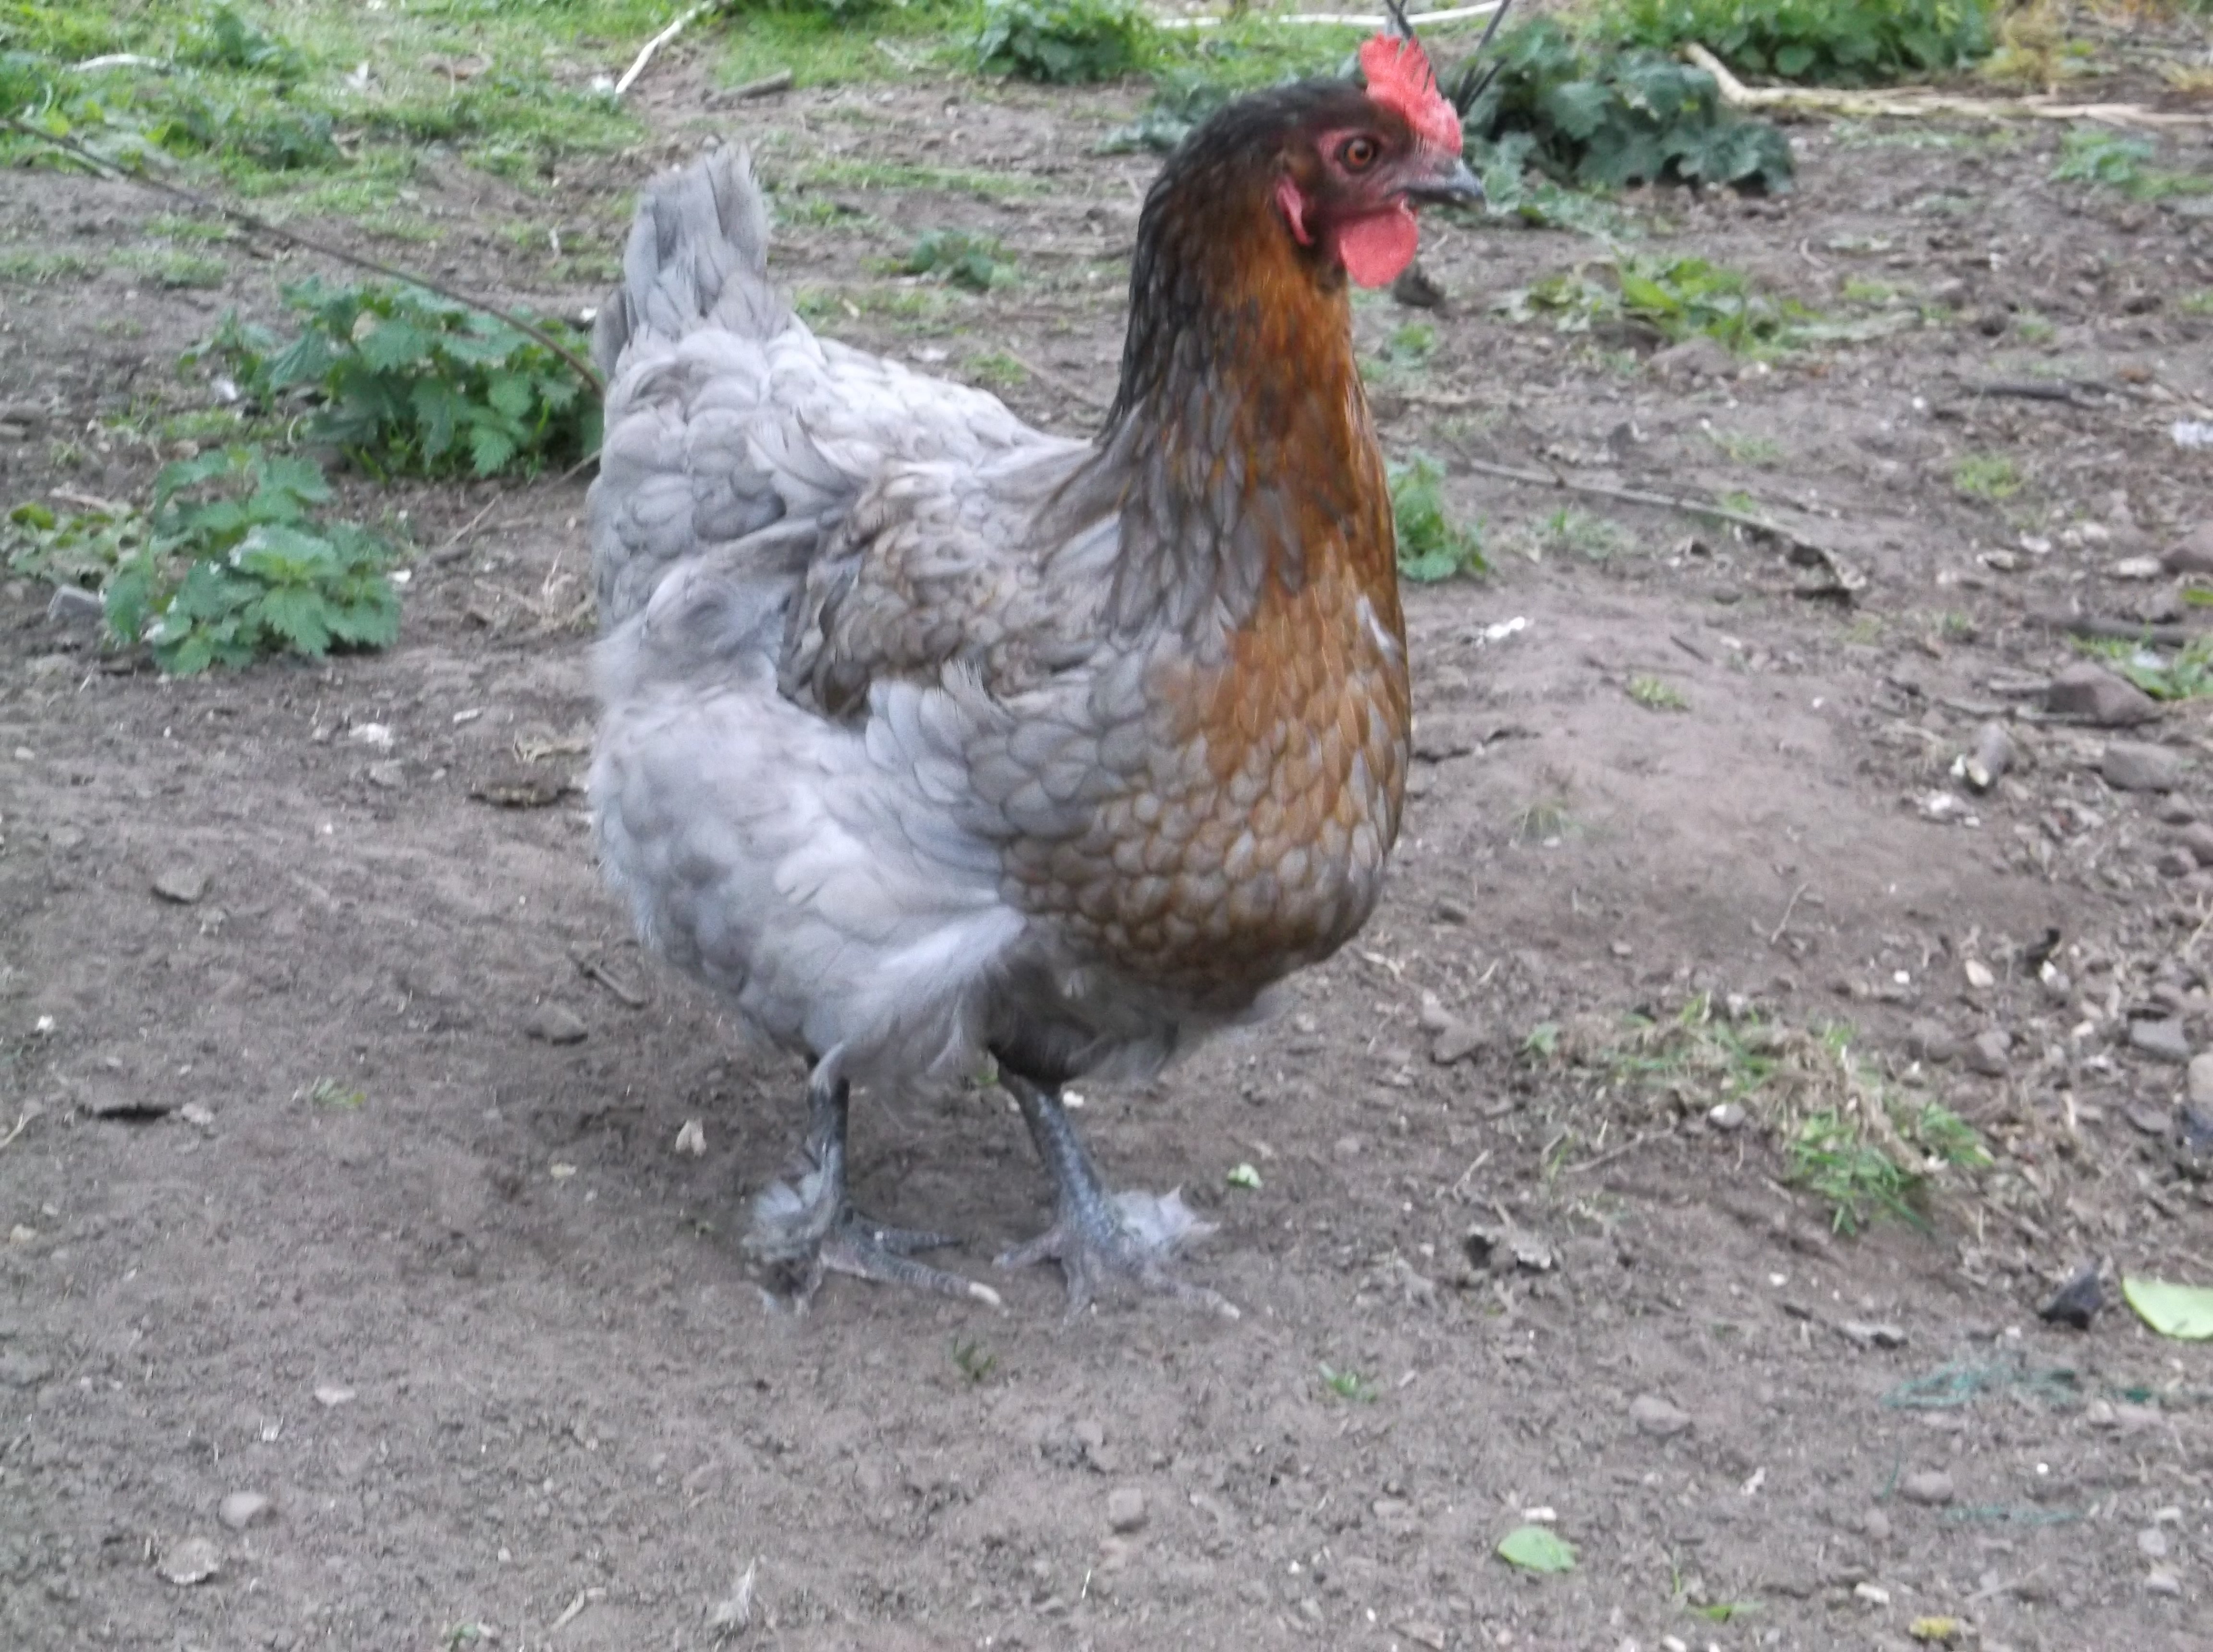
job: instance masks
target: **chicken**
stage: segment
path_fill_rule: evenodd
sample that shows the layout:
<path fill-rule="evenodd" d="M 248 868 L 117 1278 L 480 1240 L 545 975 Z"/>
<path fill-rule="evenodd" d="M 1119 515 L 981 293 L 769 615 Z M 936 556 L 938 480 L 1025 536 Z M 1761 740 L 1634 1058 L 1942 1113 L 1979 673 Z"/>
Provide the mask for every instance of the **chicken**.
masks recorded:
<path fill-rule="evenodd" d="M 725 150 L 656 184 L 643 200 L 594 346 L 608 381 L 605 446 L 589 509 L 599 607 L 600 717 L 590 787 L 602 864 L 649 946 L 720 994 L 755 1034 L 808 1062 L 809 1126 L 796 1173 L 757 1198 L 748 1248 L 817 1283 L 826 1269 L 997 1302 L 991 1289 L 915 1259 L 946 1237 L 889 1228 L 854 1210 L 845 1188 L 850 1089 L 887 1094 L 996 1064 L 1053 1183 L 1054 1221 L 1001 1264 L 1058 1263 L 1073 1313 L 1112 1280 L 1224 1307 L 1170 1267 L 1171 1253 L 1201 1228 L 1179 1197 L 1108 1192 L 1059 1098 L 1077 1076 L 1145 1076 L 1214 1029 L 1250 1018 L 1268 987 L 1341 947 L 1374 908 L 1399 821 L 1409 747 L 1409 682 L 1387 479 L 1351 346 L 1347 280 L 1387 286 L 1415 256 L 1417 204 L 1478 199 L 1454 110 L 1411 39 L 1377 37 L 1360 54 L 1367 83 L 1310 82 L 1243 98 L 1210 119 L 1167 163 L 1141 212 L 1118 395 L 1095 441 L 1038 433 L 993 398 L 814 336 L 767 283 L 765 208 L 745 154 Z"/>

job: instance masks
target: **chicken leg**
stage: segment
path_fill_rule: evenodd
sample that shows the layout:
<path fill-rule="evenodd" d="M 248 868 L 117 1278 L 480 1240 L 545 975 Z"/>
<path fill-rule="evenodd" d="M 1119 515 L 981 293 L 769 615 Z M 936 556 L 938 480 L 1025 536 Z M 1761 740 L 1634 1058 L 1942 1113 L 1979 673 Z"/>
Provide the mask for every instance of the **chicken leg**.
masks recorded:
<path fill-rule="evenodd" d="M 802 1307 L 811 1301 L 827 1271 L 1002 1307 L 1000 1295 L 986 1285 L 912 1259 L 915 1253 L 959 1243 L 950 1235 L 887 1227 L 857 1211 L 845 1192 L 849 1093 L 834 1053 L 814 1065 L 808 1082 L 810 1125 L 799 1162 L 787 1179 L 771 1182 L 755 1198 L 753 1228 L 743 1243 L 747 1252 L 766 1263 L 794 1266 L 800 1275 L 796 1299 Z"/>
<path fill-rule="evenodd" d="M 1061 1103 L 1057 1089 L 1034 1084 L 1001 1064 L 999 1082 L 1016 1101 L 1055 1187 L 1056 1220 L 1048 1231 L 1002 1254 L 997 1265 L 1012 1269 L 1052 1259 L 1063 1268 L 1070 1318 L 1089 1305 L 1101 1283 L 1114 1277 L 1236 1319 L 1239 1310 L 1216 1293 L 1180 1279 L 1166 1265 L 1183 1243 L 1214 1230 L 1194 1216 L 1176 1191 L 1161 1198 L 1140 1192 L 1109 1193 Z"/>

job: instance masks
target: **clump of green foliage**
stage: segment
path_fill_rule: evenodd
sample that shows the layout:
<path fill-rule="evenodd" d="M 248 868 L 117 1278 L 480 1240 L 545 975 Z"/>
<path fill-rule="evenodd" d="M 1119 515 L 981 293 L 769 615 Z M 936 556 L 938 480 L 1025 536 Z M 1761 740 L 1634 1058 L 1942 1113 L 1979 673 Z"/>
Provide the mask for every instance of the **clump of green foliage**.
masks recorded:
<path fill-rule="evenodd" d="M 2077 651 L 2106 660 L 2113 669 L 2155 700 L 2183 700 L 2213 695 L 2213 639 L 2200 637 L 2170 654 L 2149 645 L 2127 640 L 2076 639 Z M 2213 595 L 2194 587 L 2185 593 L 2186 600 Z"/>
<path fill-rule="evenodd" d="M 1758 290 L 1745 274 L 1693 256 L 1672 259 L 1616 253 L 1613 259 L 1582 265 L 1503 296 L 1497 307 L 1515 320 L 1550 317 L 1562 332 L 1584 332 L 1598 323 L 1631 319 L 1646 323 L 1671 342 L 1704 334 L 1739 352 L 1751 354 L 1793 345 L 1817 314 L 1796 301 Z"/>
<path fill-rule="evenodd" d="M 1790 186 L 1793 162 L 1788 141 L 1775 125 L 1737 114 L 1722 104 L 1712 76 L 1655 51 L 1590 53 L 1550 19 L 1538 19 L 1505 32 L 1493 48 L 1497 72 L 1466 117 L 1466 131 L 1475 141 L 1471 163 L 1485 172 L 1516 175 L 1530 165 L 1557 183 L 1615 188 L 1636 181 L 1686 180 L 1777 192 Z"/>
<path fill-rule="evenodd" d="M 2014 461 L 2006 454 L 1964 454 L 1954 465 L 1952 479 L 1955 491 L 1963 496 L 1994 503 L 2010 497 L 2020 491 L 2021 479 Z"/>
<path fill-rule="evenodd" d="M 905 274 L 930 277 L 978 293 L 1013 283 L 1018 277 L 999 240 L 957 229 L 929 231 L 920 237 L 899 267 Z"/>
<path fill-rule="evenodd" d="M 2073 128 L 2063 136 L 2059 159 L 2049 175 L 2053 181 L 2088 183 L 2114 188 L 2139 201 L 2179 195 L 2213 192 L 2213 175 L 2173 172 L 2151 166 L 2157 149 L 2150 138 L 2125 136 L 2103 128 Z"/>
<path fill-rule="evenodd" d="M 1856 1234 L 1878 1217 L 1926 1227 L 1926 1201 L 1931 1172 L 1945 1167 L 1982 1168 L 1992 1161 L 1972 1125 L 1940 1104 L 1926 1103 L 1915 1109 L 1890 1108 L 1887 1143 L 1871 1137 L 1863 1120 L 1844 1108 L 1825 1108 L 1803 1118 L 1786 1145 L 1791 1180 L 1831 1205 L 1832 1228 L 1844 1234 Z"/>
<path fill-rule="evenodd" d="M 167 465 L 156 476 L 151 509 L 95 509 L 62 518 L 36 503 L 20 506 L 9 517 L 9 567 L 101 593 L 110 635 L 120 645 L 147 643 L 162 670 L 192 675 L 216 665 L 241 668 L 267 655 L 289 653 L 320 658 L 335 648 L 370 649 L 387 646 L 398 636 L 399 601 L 388 573 L 396 553 L 388 541 L 354 523 L 326 521 L 317 510 L 332 498 L 326 480 L 313 462 L 240 445 Z"/>
<path fill-rule="evenodd" d="M 185 64 L 263 76 L 287 82 L 299 79 L 308 68 L 307 58 L 298 48 L 243 17 L 228 4 L 206 8 L 188 24 L 179 42 L 175 60 Z"/>
<path fill-rule="evenodd" d="M 563 357 L 504 321 L 417 288 L 373 283 L 332 288 L 312 277 L 283 289 L 286 303 L 308 318 L 301 336 L 284 344 L 268 330 L 227 315 L 215 336 L 186 360 L 218 360 L 231 369 L 243 394 L 268 409 L 302 401 L 315 409 L 304 435 L 332 444 L 372 476 L 535 474 L 548 464 L 571 464 L 597 449 L 600 401 Z M 527 317 L 566 345 L 582 342 L 558 322 Z"/>
<path fill-rule="evenodd" d="M 1990 0 L 1609 0 L 1594 25 L 1601 34 L 1630 45 L 1671 53 L 1692 42 L 1704 46 L 1738 73 L 1826 84 L 1862 85 L 1957 70 L 1989 54 L 1994 45 Z"/>
<path fill-rule="evenodd" d="M 1433 457 L 1416 453 L 1405 461 L 1387 466 L 1396 527 L 1398 568 L 1402 577 L 1417 582 L 1437 582 L 1460 575 L 1481 576 L 1490 570 L 1478 531 L 1456 521 L 1449 513 L 1442 491 L 1443 469 Z"/>
<path fill-rule="evenodd" d="M 1118 78 L 1145 65 L 1154 53 L 1155 28 L 1135 0 L 986 0 L 975 45 L 977 63 L 985 72 L 1061 84 L 1091 82 Z"/>
<path fill-rule="evenodd" d="M 1143 150 L 1166 155 L 1180 145 L 1192 129 L 1223 107 L 1235 94 L 1232 88 L 1219 80 L 1187 69 L 1174 69 L 1157 76 L 1152 97 L 1135 121 L 1111 130 L 1097 146 L 1099 153 L 1127 153 Z"/>

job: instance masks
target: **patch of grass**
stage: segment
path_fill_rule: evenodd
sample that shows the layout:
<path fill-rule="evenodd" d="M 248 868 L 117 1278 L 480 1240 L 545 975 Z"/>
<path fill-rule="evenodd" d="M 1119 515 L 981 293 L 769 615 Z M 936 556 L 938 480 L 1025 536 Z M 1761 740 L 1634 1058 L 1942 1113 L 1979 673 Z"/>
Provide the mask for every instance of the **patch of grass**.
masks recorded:
<path fill-rule="evenodd" d="M 1465 118 L 1466 135 L 1476 143 L 1471 162 L 1516 177 L 1532 165 L 1557 184 L 1617 187 L 1637 180 L 1679 180 L 1771 192 L 1789 188 L 1794 169 L 1788 139 L 1771 123 L 1742 116 L 1722 105 L 1713 77 L 1676 61 L 1672 50 L 1593 53 L 1551 18 L 1539 18 L 1507 29 L 1493 46 L 1496 75 Z"/>
<path fill-rule="evenodd" d="M 69 585 L 91 590 L 100 590 L 120 564 L 136 556 L 146 545 L 149 525 L 143 510 L 119 503 L 109 508 L 89 508 L 69 514 L 58 514 L 44 503 L 34 501 L 17 505 L 9 514 L 0 536 L 7 570 L 55 585 Z"/>
<path fill-rule="evenodd" d="M 1438 344 L 1436 327 L 1427 322 L 1413 321 L 1397 326 L 1375 355 L 1363 358 L 1362 364 L 1363 376 L 1375 383 L 1388 383 L 1421 378 Z"/>
<path fill-rule="evenodd" d="M 1680 712 L 1689 710 L 1689 702 L 1680 691 L 1663 680 L 1652 675 L 1636 675 L 1627 680 L 1626 692 L 1634 703 L 1649 710 Z"/>
<path fill-rule="evenodd" d="M 998 1356 L 979 1340 L 956 1335 L 950 1344 L 950 1355 L 954 1366 L 969 1382 L 979 1385 L 988 1381 L 997 1369 Z"/>
<path fill-rule="evenodd" d="M 1601 322 L 1630 319 L 1647 323 L 1673 342 L 1704 334 L 1740 354 L 1758 356 L 1850 334 L 1852 329 L 1819 326 L 1819 314 L 1794 299 L 1760 291 L 1744 273 L 1696 257 L 1649 257 L 1617 252 L 1611 259 L 1590 261 L 1502 296 L 1494 307 L 1515 320 L 1550 319 L 1560 332 L 1582 332 Z"/>
<path fill-rule="evenodd" d="M 332 497 L 320 470 L 310 462 L 241 445 L 168 465 L 157 474 L 144 541 L 121 560 L 106 582 L 103 597 L 110 633 L 121 644 L 145 643 L 163 672 L 194 675 L 216 664 L 239 669 L 268 655 L 290 653 L 318 659 L 335 649 L 373 649 L 387 646 L 398 637 L 399 600 L 387 573 L 395 554 L 389 542 L 354 523 L 325 521 L 316 509 Z"/>
<path fill-rule="evenodd" d="M 1562 507 L 1544 519 L 1540 526 L 1540 543 L 1546 547 L 1573 552 L 1594 562 L 1607 562 L 1629 549 L 1633 542 L 1626 530 L 1611 518 L 1574 507 Z"/>
<path fill-rule="evenodd" d="M 76 253 L 38 252 L 27 249 L 9 249 L 0 253 L 0 283 L 34 285 L 64 280 L 82 280 L 97 274 L 99 265 L 90 259 Z"/>
<path fill-rule="evenodd" d="M 333 288 L 312 277 L 283 290 L 287 304 L 308 318 L 307 330 L 289 343 L 231 314 L 187 362 L 215 361 L 230 369 L 245 396 L 270 410 L 300 401 L 314 409 L 308 436 L 332 444 L 373 476 L 536 473 L 548 464 L 571 464 L 597 448 L 599 401 L 562 357 L 507 323 L 419 289 L 377 283 Z M 556 321 L 540 326 L 581 349 L 582 341 Z"/>
<path fill-rule="evenodd" d="M 1840 295 L 1846 302 L 1866 305 L 1887 305 L 1899 296 L 1897 289 L 1883 282 L 1862 277 L 1850 277 L 1842 285 Z"/>
<path fill-rule="evenodd" d="M 344 1111 L 358 1110 L 366 1105 L 367 1098 L 363 1090 L 346 1086 L 340 1081 L 330 1076 L 321 1076 L 296 1093 L 294 1099 L 320 1108 Z"/>
<path fill-rule="evenodd" d="M 2198 290 L 2183 296 L 2179 302 L 2178 308 L 2185 313 L 2195 315 L 2213 315 L 2213 288 Z"/>
<path fill-rule="evenodd" d="M 1831 1205 L 1832 1228 L 1840 1234 L 1853 1234 L 1881 1218 L 1925 1228 L 1926 1194 L 1931 1174 L 1946 1167 L 1980 1168 L 1991 1160 L 1973 1127 L 1939 1104 L 1926 1103 L 1890 1119 L 1887 1141 L 1869 1132 L 1865 1119 L 1837 1109 L 1825 1109 L 1805 1117 L 1786 1144 L 1790 1180 Z"/>
<path fill-rule="evenodd" d="M 1461 575 L 1479 576 L 1490 571 L 1478 531 L 1456 521 L 1449 513 L 1442 491 L 1444 472 L 1441 465 L 1427 454 L 1417 454 L 1388 467 L 1396 531 L 1398 567 L 1401 577 L 1417 582 L 1436 582 Z"/>
<path fill-rule="evenodd" d="M 1356 1369 L 1336 1369 L 1325 1363 L 1319 1366 L 1318 1370 L 1326 1390 L 1338 1399 L 1350 1402 L 1367 1404 L 1374 1403 L 1377 1396 L 1373 1386 Z"/>
<path fill-rule="evenodd" d="M 1516 817 L 1512 836 L 1516 844 L 1544 845 L 1561 841 L 1572 832 L 1576 822 L 1565 797 L 1546 795 L 1533 798 Z M 1551 1054 L 1548 1047 L 1540 1053 Z"/>
<path fill-rule="evenodd" d="M 113 265 L 163 287 L 175 289 L 214 289 L 223 285 L 228 275 L 228 265 L 220 259 L 174 249 L 128 249 L 113 255 Z"/>
<path fill-rule="evenodd" d="M 2148 644 L 2121 639 L 2073 639 L 2077 651 L 2106 661 L 2118 673 L 2155 700 L 2179 701 L 2213 696 L 2213 638 L 2198 638 L 2169 653 Z"/>
<path fill-rule="evenodd" d="M 963 375 L 972 382 L 994 390 L 1005 391 L 1027 384 L 1032 377 L 1029 369 L 1013 356 L 1003 351 L 985 351 L 968 357 L 962 363 Z"/>
<path fill-rule="evenodd" d="M 1155 76 L 1153 97 L 1133 121 L 1109 131 L 1096 147 L 1100 154 L 1146 151 L 1163 155 L 1172 152 L 1196 126 L 1235 97 L 1235 88 L 1189 68 L 1172 68 Z"/>
<path fill-rule="evenodd" d="M 1960 496 L 1995 503 L 2011 497 L 2021 491 L 2022 480 L 2012 459 L 2004 454 L 1965 454 L 1954 463 L 1952 478 L 1954 488 Z"/>
<path fill-rule="evenodd" d="M 1854 86 L 1952 72 L 1987 55 L 1992 48 L 1991 10 L 1987 0 L 1605 0 L 1594 27 L 1606 35 L 1651 49 L 1674 53 L 1689 43 L 1703 44 L 1739 74 L 1816 83 Z"/>
<path fill-rule="evenodd" d="M 1156 27 L 1134 0 L 985 0 L 974 45 L 976 64 L 982 72 L 1058 84 L 1086 83 L 1116 79 L 1146 66 L 1154 58 Z"/>
<path fill-rule="evenodd" d="M 1019 198 L 1046 192 L 1046 181 L 1011 170 L 1003 172 L 831 157 L 802 162 L 788 170 L 791 181 L 807 187 L 876 190 L 899 193 L 935 192 L 972 194 L 988 199 Z"/>
<path fill-rule="evenodd" d="M 2023 343 L 2033 345 L 2050 342 L 2056 335 L 2056 328 L 2047 317 L 2034 310 L 2022 310 L 2015 314 L 2013 323 L 2015 333 Z"/>
<path fill-rule="evenodd" d="M 1018 278 L 1015 266 L 998 239 L 958 229 L 934 230 L 922 235 L 898 267 L 905 274 L 925 276 L 979 293 L 1014 283 Z"/>
<path fill-rule="evenodd" d="M 2049 175 L 2053 181 L 2088 183 L 2116 189 L 2135 200 L 2152 200 L 2174 196 L 2213 192 L 2213 174 L 2171 172 L 2150 165 L 2158 152 L 2155 143 L 2148 137 L 2128 136 L 2101 127 L 2076 127 L 2063 135 L 2059 159 Z"/>
<path fill-rule="evenodd" d="M 1781 444 L 1773 438 L 1747 433 L 1708 429 L 1703 433 L 1734 463 L 1765 468 L 1778 465 L 1785 456 Z"/>

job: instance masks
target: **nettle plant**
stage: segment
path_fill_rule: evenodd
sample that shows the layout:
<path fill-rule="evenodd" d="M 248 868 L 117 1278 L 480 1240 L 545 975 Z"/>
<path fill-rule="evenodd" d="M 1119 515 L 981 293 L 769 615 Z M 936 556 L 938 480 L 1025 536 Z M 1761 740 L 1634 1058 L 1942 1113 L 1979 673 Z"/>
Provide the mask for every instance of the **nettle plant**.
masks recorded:
<path fill-rule="evenodd" d="M 286 302 L 308 317 L 306 331 L 290 343 L 232 314 L 187 363 L 213 358 L 231 369 L 241 393 L 271 411 L 296 403 L 314 410 L 302 436 L 332 445 L 374 477 L 535 474 L 549 464 L 572 465 L 597 449 L 600 433 L 600 399 L 562 356 L 504 320 L 418 289 L 374 283 L 332 288 L 312 277 L 283 289 Z M 582 343 L 556 322 L 524 318 L 566 344 Z"/>
<path fill-rule="evenodd" d="M 290 653 L 319 658 L 333 649 L 387 647 L 397 638 L 400 606 L 389 572 L 396 553 L 387 539 L 355 523 L 325 521 L 317 509 L 332 497 L 326 480 L 313 461 L 241 445 L 212 451 L 166 466 L 158 474 L 144 534 L 105 581 L 104 606 L 109 629 L 119 643 L 147 643 L 162 671 L 192 675 L 216 665 L 241 668 L 267 655 Z"/>

